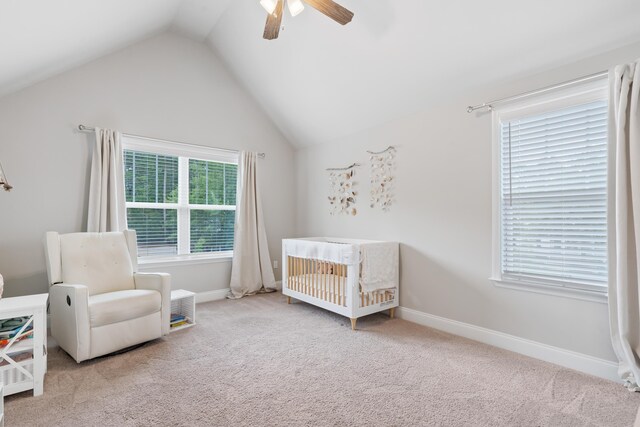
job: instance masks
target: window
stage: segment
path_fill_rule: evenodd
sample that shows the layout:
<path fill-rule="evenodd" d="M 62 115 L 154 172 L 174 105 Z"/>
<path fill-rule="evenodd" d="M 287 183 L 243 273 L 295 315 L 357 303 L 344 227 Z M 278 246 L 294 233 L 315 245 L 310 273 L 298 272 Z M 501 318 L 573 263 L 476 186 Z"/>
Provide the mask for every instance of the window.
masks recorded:
<path fill-rule="evenodd" d="M 541 101 L 537 104 L 495 112 L 496 163 L 494 194 L 494 280 L 499 284 L 539 290 L 545 289 L 553 293 L 590 296 L 597 300 L 607 293 L 607 98 L 602 82 L 595 86 L 556 95 L 554 99 Z"/>
<path fill-rule="evenodd" d="M 128 227 L 137 231 L 138 256 L 149 261 L 167 259 L 174 260 L 198 258 L 229 257 L 233 250 L 236 195 L 237 154 L 209 148 L 126 136 L 123 140 L 125 177 L 125 193 Z"/>

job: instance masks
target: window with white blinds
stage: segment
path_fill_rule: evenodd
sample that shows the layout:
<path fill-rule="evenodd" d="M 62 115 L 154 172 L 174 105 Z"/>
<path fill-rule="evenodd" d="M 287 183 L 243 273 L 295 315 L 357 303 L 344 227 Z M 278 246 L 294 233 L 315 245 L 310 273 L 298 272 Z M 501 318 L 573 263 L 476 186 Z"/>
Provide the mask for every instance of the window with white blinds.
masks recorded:
<path fill-rule="evenodd" d="M 125 192 L 128 228 L 136 230 L 138 241 L 138 256 L 149 260 L 165 258 L 177 259 L 195 256 L 229 256 L 233 251 L 237 171 L 237 156 L 223 151 L 155 140 L 151 141 L 126 137 L 123 141 L 124 150 Z"/>
<path fill-rule="evenodd" d="M 597 292 L 607 292 L 607 100 L 601 98 L 567 105 L 566 99 L 562 108 L 552 103 L 545 109 L 532 113 L 499 120 L 500 157 L 499 166 L 499 195 L 500 245 L 499 262 L 501 279 L 506 281 L 532 283 Z"/>

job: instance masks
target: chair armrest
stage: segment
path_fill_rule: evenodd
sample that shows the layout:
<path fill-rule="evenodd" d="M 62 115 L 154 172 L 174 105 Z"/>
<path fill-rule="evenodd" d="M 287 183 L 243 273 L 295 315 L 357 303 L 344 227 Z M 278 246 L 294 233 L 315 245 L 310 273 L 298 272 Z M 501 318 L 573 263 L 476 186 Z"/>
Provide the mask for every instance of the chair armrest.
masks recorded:
<path fill-rule="evenodd" d="M 164 335 L 168 334 L 170 330 L 171 297 L 171 276 L 167 273 L 134 273 L 134 280 L 136 289 L 145 289 L 158 291 L 161 295 L 161 303 L 162 333 Z"/>
<path fill-rule="evenodd" d="M 60 346 L 66 351 L 78 362 L 88 359 L 90 352 L 90 322 L 88 306 L 88 289 L 85 285 L 73 284 L 55 284 L 50 287 L 51 334 Z"/>

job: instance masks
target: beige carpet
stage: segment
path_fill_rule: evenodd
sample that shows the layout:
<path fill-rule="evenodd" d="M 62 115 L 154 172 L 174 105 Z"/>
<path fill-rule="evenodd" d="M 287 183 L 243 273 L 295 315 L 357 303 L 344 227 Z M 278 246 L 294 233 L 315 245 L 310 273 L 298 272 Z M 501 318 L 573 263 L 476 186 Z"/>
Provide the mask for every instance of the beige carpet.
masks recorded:
<path fill-rule="evenodd" d="M 106 357 L 78 365 L 59 349 L 51 351 L 44 395 L 35 399 L 29 392 L 5 398 L 7 426 L 21 425 L 30 426 L 258 426 L 262 425 L 405 426 L 431 425 L 454 426 L 533 426 L 632 425 L 640 400 L 640 394 L 630 393 L 620 385 L 498 349 L 378 314 L 359 320 L 360 331 L 351 332 L 349 320 L 303 303 L 287 305 L 282 294 L 271 294 L 198 305 L 198 325 L 120 355 Z"/>

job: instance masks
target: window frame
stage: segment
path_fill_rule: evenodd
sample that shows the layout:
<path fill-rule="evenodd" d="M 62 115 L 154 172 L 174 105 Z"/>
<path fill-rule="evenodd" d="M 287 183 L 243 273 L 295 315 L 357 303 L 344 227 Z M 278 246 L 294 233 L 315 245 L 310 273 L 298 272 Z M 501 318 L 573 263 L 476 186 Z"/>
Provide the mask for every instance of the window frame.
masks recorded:
<path fill-rule="evenodd" d="M 490 280 L 497 287 L 505 288 L 603 303 L 608 303 L 608 287 L 568 282 L 562 284 L 558 282 L 541 279 L 530 279 L 522 280 L 511 277 L 502 277 L 502 203 L 501 180 L 501 151 L 502 147 L 501 132 L 502 123 L 551 111 L 600 100 L 608 101 L 608 87 L 606 77 L 594 81 L 575 85 L 568 88 L 557 89 L 541 95 L 532 96 L 524 100 L 509 103 L 492 110 L 492 268 Z M 608 244 L 610 242 L 609 229 L 607 229 Z M 607 212 L 610 208 L 608 197 L 607 199 Z"/>
<path fill-rule="evenodd" d="M 169 141 L 130 135 L 122 135 L 121 139 L 122 151 L 136 151 L 159 155 L 178 157 L 178 203 L 125 202 L 125 210 L 131 208 L 176 209 L 178 218 L 177 245 L 178 254 L 174 255 L 144 256 L 138 256 L 138 263 L 145 266 L 158 265 L 168 266 L 230 261 L 233 256 L 233 250 L 216 252 L 190 254 L 190 215 L 184 215 L 191 210 L 237 210 L 237 205 L 215 205 L 193 204 L 189 203 L 189 185 L 183 184 L 189 181 L 189 160 L 191 159 L 238 165 L 239 161 L 239 156 L 238 152 L 216 148 Z"/>

